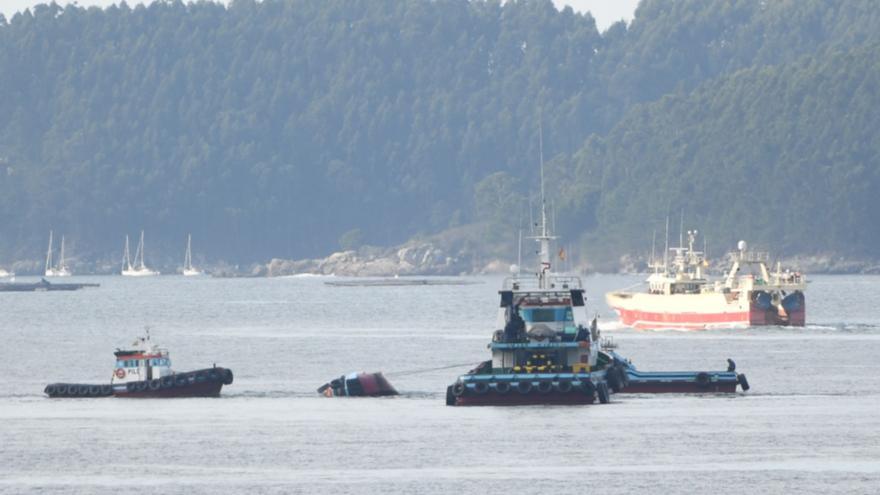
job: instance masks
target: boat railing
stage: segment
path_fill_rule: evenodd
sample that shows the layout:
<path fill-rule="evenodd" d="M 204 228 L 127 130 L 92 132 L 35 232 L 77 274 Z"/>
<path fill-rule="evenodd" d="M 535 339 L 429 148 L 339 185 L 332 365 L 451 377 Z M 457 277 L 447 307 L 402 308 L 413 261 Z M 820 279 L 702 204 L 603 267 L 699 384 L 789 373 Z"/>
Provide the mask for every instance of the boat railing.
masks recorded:
<path fill-rule="evenodd" d="M 526 290 L 542 290 L 539 279 L 534 276 L 514 276 L 505 278 L 502 286 L 504 290 L 511 290 L 515 291 Z M 571 275 L 551 275 L 547 277 L 547 283 L 545 289 L 563 290 L 580 289 L 583 287 L 580 277 Z"/>

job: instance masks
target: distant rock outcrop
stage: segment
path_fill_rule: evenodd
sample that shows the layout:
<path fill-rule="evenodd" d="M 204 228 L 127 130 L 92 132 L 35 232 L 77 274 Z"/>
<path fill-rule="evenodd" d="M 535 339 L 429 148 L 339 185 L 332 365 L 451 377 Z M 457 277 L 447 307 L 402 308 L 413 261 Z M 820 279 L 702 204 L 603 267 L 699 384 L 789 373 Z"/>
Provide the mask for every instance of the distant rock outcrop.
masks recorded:
<path fill-rule="evenodd" d="M 421 241 L 411 241 L 400 246 L 383 250 L 372 247 L 336 252 L 323 259 L 289 260 L 273 259 L 266 266 L 266 276 L 282 276 L 300 274 L 314 274 L 348 276 L 438 275 L 456 275 L 473 272 L 473 266 L 469 256 L 462 257 L 460 252 L 453 256 L 431 242 Z"/>

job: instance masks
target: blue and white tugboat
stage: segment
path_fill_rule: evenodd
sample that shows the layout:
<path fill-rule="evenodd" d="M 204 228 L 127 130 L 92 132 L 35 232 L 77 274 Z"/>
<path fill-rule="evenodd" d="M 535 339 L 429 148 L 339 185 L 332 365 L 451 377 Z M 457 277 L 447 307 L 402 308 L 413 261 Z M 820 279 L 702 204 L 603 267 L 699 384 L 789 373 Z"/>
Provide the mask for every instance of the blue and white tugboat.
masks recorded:
<path fill-rule="evenodd" d="M 544 194 L 542 165 L 542 201 L 540 234 L 533 238 L 539 245 L 539 266 L 535 273 L 520 275 L 518 265 L 512 268 L 513 276 L 506 278 L 500 291 L 500 303 L 494 336 L 489 344 L 492 359 L 482 363 L 447 388 L 446 404 L 455 406 L 480 405 L 585 404 L 609 402 L 611 391 L 624 388 L 627 377 L 622 365 L 610 360 L 600 361 L 600 336 L 595 324 L 588 319 L 583 286 L 580 277 L 554 273 L 551 269 L 551 242 L 556 238 L 548 232 Z"/>
<path fill-rule="evenodd" d="M 116 357 L 116 365 L 109 384 L 52 383 L 46 386 L 44 392 L 51 398 L 126 397 L 168 398 L 173 397 L 218 397 L 223 386 L 233 383 L 233 372 L 228 368 L 215 367 L 185 372 L 176 372 L 172 370 L 168 350 L 155 345 L 148 336 L 138 338 L 129 349 L 118 349 L 114 353 Z"/>

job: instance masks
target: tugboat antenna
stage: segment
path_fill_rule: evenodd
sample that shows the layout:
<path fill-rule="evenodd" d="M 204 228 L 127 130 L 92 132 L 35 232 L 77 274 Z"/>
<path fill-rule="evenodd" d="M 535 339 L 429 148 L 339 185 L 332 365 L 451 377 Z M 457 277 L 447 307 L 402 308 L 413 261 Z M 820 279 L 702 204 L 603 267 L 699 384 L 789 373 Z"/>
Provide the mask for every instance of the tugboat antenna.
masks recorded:
<path fill-rule="evenodd" d="M 547 237 L 547 225 L 546 210 L 545 191 L 544 172 L 543 149 L 543 133 L 542 118 L 539 117 L 539 145 L 540 167 L 541 189 L 542 224 L 542 236 Z"/>
<path fill-rule="evenodd" d="M 518 271 L 521 269 L 522 263 L 521 259 L 522 255 L 522 230 L 521 227 L 519 231 L 518 246 L 518 252 L 517 263 Z"/>

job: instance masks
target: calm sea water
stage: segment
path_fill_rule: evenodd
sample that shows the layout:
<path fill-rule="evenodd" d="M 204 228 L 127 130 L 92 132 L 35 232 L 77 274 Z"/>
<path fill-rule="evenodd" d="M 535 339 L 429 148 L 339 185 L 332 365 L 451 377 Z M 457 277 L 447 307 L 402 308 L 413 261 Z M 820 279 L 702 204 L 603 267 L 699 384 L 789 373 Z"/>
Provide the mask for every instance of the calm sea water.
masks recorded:
<path fill-rule="evenodd" d="M 612 404 L 580 407 L 454 408 L 444 407 L 445 387 L 473 364 L 486 359 L 497 306 L 498 278 L 476 278 L 477 285 L 405 287 L 330 287 L 320 278 L 242 279 L 162 277 L 148 279 L 92 278 L 101 288 L 70 293 L 0 293 L 0 493 L 370 493 L 713 493 L 878 493 L 880 487 L 880 277 L 814 277 L 807 295 L 809 327 L 802 329 L 769 328 L 750 330 L 639 333 L 620 327 L 602 300 L 603 292 L 638 282 L 633 276 L 586 276 L 590 308 L 601 315 L 600 326 L 620 344 L 619 352 L 643 369 L 724 369 L 729 356 L 748 377 L 753 390 L 734 396 L 614 396 Z M 55 381 L 107 382 L 113 369 L 113 351 L 141 334 L 148 325 L 154 340 L 169 348 L 175 369 L 182 371 L 216 364 L 234 369 L 236 381 L 217 399 L 140 400 L 104 399 L 50 400 L 41 395 L 45 384 Z M 326 399 L 315 394 L 316 387 L 343 372 L 383 370 L 403 395 L 395 398 Z M 418 373 L 411 371 L 455 365 L 447 369 Z"/>

